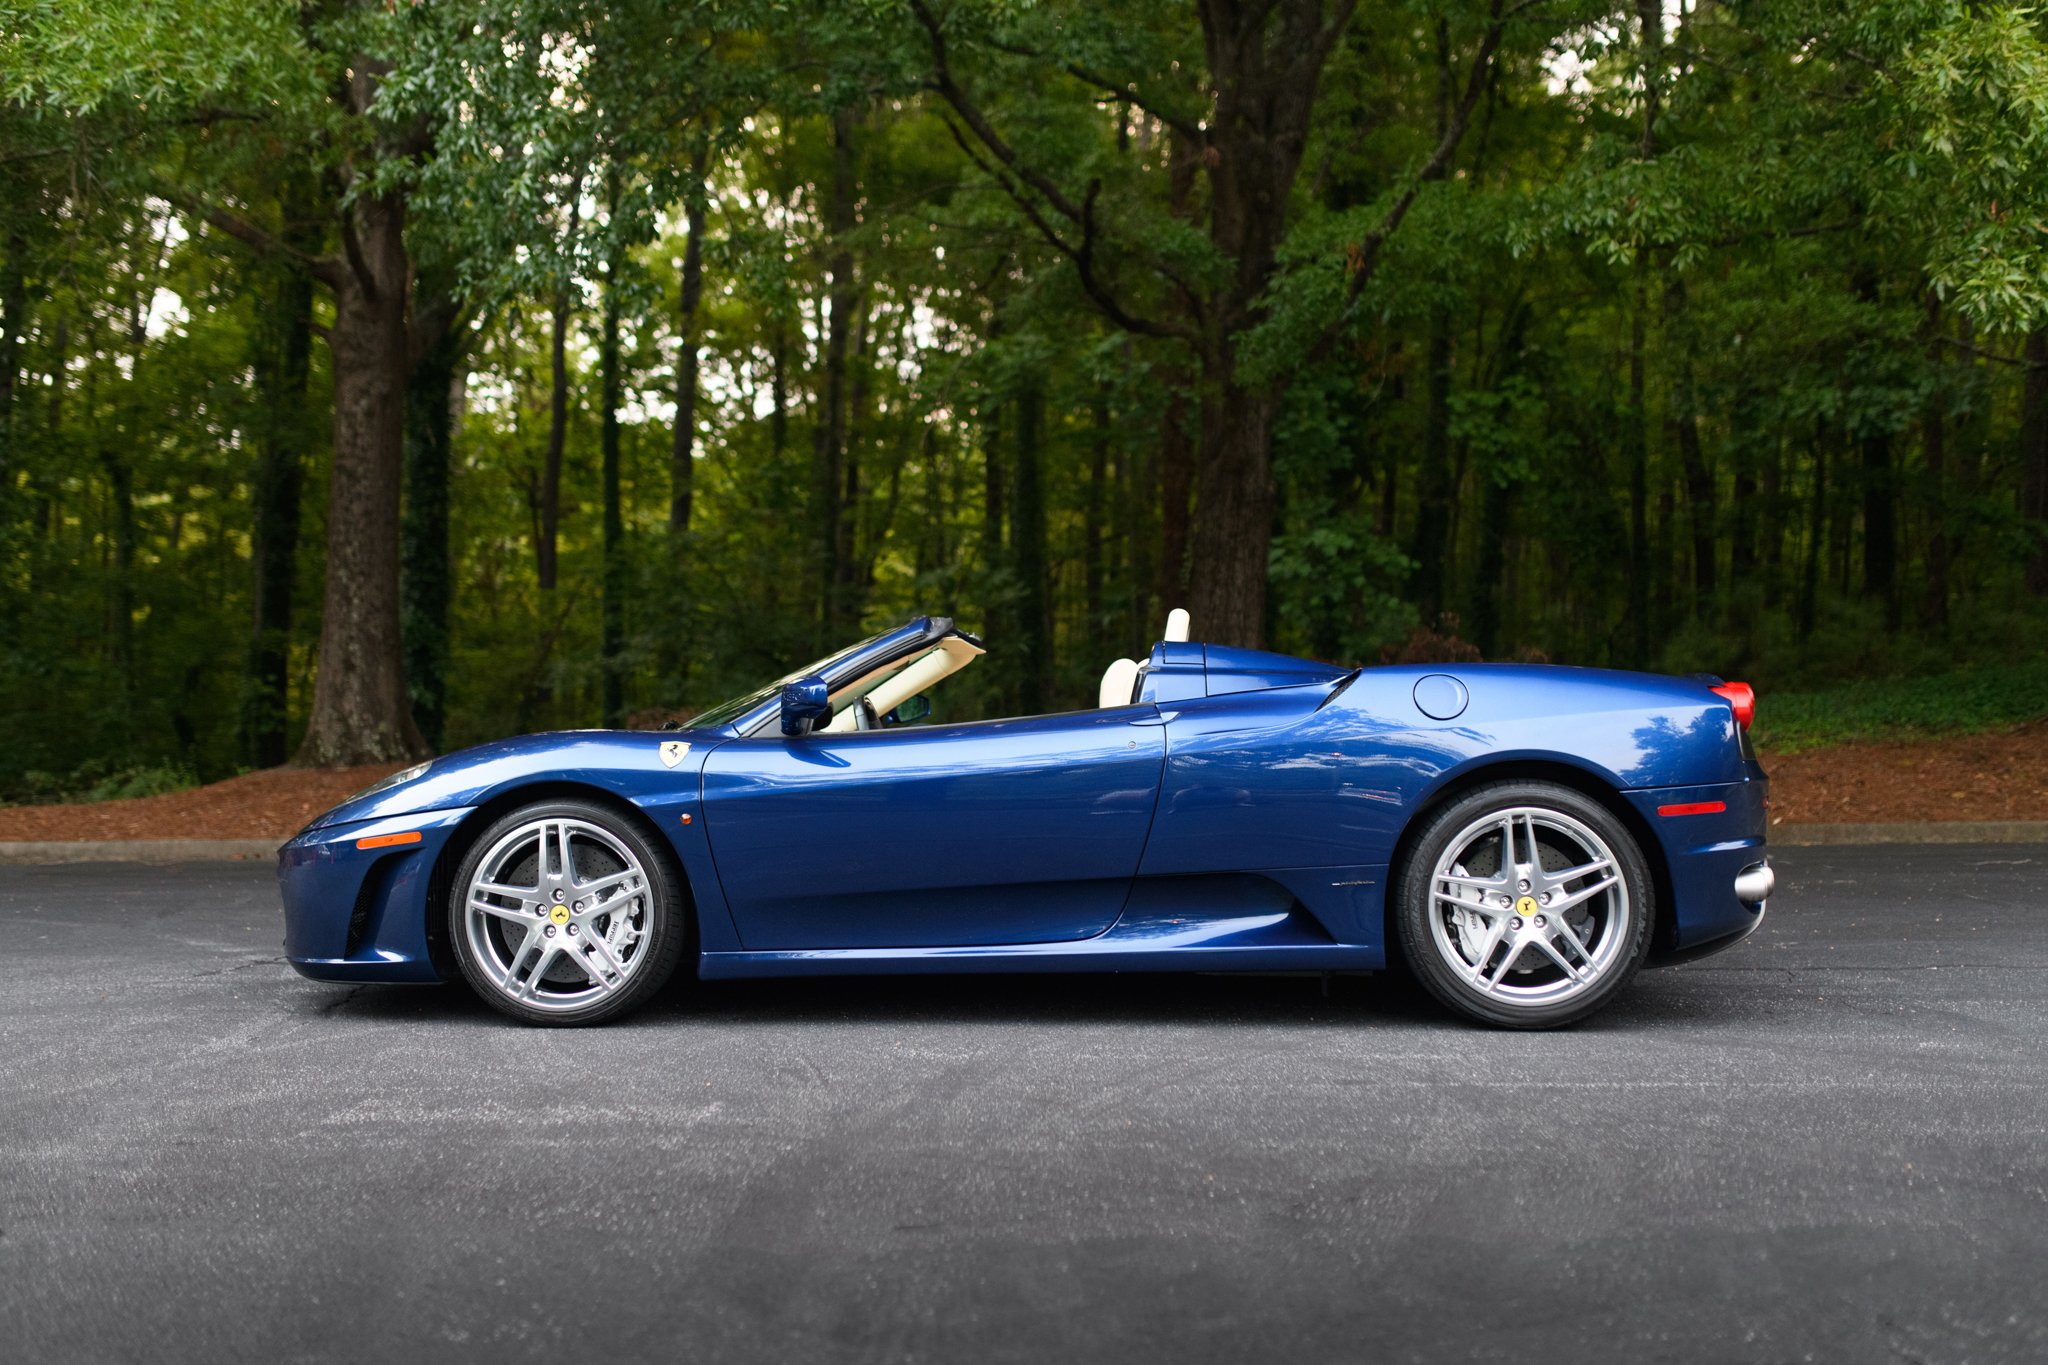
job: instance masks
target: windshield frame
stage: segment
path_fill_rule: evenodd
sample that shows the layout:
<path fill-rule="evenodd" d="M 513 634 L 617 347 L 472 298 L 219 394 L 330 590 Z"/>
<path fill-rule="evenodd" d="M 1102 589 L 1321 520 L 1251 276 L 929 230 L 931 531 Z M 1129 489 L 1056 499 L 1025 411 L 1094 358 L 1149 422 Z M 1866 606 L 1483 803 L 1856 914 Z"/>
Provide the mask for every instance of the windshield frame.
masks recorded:
<path fill-rule="evenodd" d="M 748 737 L 779 711 L 781 687 L 813 674 L 824 678 L 830 689 L 885 664 L 898 655 L 925 647 L 956 632 L 950 618 L 921 616 L 893 629 L 881 632 L 789 673 L 770 684 L 707 709 L 687 722 L 686 729 L 723 729 L 737 737 Z"/>

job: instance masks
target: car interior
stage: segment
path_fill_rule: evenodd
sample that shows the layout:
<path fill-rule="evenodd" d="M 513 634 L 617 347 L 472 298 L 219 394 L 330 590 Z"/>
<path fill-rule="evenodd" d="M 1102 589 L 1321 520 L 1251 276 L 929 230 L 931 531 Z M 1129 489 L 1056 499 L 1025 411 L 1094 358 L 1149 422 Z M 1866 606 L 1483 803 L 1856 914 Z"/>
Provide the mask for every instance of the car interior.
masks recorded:
<path fill-rule="evenodd" d="M 916 710 L 916 704 L 929 690 L 974 662 L 986 650 L 971 640 L 955 634 L 940 641 L 929 650 L 889 664 L 846 683 L 832 693 L 833 719 L 821 729 L 826 733 L 864 731 L 911 723 L 929 712 L 929 706 Z M 1118 657 L 1106 669 L 1098 689 L 1098 708 L 1113 708 L 1135 703 L 1144 670 L 1136 660 Z M 1185 609 L 1175 608 L 1169 613 L 1162 639 L 1168 642 L 1186 642 L 1190 637 L 1191 618 Z"/>

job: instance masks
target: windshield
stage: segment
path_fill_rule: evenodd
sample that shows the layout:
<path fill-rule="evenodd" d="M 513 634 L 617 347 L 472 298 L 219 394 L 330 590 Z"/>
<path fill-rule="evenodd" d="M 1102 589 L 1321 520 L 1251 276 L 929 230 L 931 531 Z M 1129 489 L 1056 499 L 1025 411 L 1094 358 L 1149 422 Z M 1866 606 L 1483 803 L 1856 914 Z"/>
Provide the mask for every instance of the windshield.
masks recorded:
<path fill-rule="evenodd" d="M 695 716 L 687 723 L 690 728 L 713 728 L 730 724 L 777 695 L 783 686 L 806 676 L 825 673 L 848 657 L 873 645 L 892 632 L 882 632 L 791 672 L 758 690 L 730 699 Z"/>

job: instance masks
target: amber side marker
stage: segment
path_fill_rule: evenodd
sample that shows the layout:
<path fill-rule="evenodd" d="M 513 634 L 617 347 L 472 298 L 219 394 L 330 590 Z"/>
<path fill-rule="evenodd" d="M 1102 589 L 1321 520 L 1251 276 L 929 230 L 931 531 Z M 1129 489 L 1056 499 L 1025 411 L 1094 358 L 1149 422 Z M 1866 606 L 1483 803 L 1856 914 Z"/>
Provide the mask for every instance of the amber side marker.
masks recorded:
<path fill-rule="evenodd" d="M 356 840 L 355 847 L 360 850 L 365 850 L 420 843 L 423 836 L 419 831 L 413 831 L 366 837 Z"/>
<path fill-rule="evenodd" d="M 680 817 L 680 823 L 686 826 L 692 824 L 692 816 L 688 813 L 683 813 Z"/>
<path fill-rule="evenodd" d="M 1727 809 L 1725 801 L 1710 801 L 1706 802 L 1685 803 L 1660 806 L 1657 813 L 1662 817 L 1670 817 L 1703 814 L 1722 813 Z"/>

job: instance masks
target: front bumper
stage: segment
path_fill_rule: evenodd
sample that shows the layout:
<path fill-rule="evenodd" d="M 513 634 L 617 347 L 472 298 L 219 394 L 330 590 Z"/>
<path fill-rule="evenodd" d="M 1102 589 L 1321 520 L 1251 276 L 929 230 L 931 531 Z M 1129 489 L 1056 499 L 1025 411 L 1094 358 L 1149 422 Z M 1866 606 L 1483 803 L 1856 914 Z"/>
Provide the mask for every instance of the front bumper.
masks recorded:
<path fill-rule="evenodd" d="M 284 913 L 286 958 L 299 973 L 317 980 L 357 982 L 431 982 L 445 979 L 432 947 L 439 927 L 429 923 L 441 910 L 429 905 L 431 876 L 443 849 L 470 809 L 466 807 L 326 826 L 303 831 L 280 848 L 278 872 Z M 418 832 L 419 842 L 360 848 L 359 841 Z"/>

